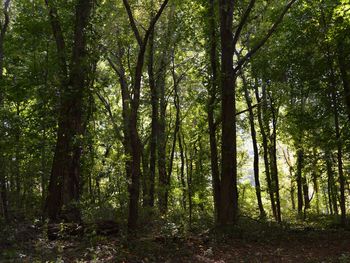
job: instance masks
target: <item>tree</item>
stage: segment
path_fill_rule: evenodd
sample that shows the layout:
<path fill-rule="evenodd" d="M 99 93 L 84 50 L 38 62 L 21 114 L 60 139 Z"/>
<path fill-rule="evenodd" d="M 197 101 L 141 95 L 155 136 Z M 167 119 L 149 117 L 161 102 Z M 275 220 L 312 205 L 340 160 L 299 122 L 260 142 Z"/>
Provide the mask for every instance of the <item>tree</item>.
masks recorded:
<path fill-rule="evenodd" d="M 45 1 L 49 11 L 49 18 L 51 25 L 53 34 L 56 44 L 58 62 L 60 66 L 59 80 L 60 90 L 60 103 L 58 124 L 57 139 L 49 186 L 48 194 L 45 208 L 47 215 L 51 221 L 56 221 L 62 219 L 69 221 L 79 221 L 81 217 L 77 203 L 80 195 L 80 168 L 81 146 L 81 137 L 84 133 L 84 99 L 89 83 L 88 78 L 90 67 L 89 59 L 87 55 L 86 46 L 87 46 L 86 33 L 93 4 L 91 0 L 79 0 L 75 7 L 75 17 L 73 41 L 72 54 L 70 60 L 67 56 L 67 46 L 57 9 L 56 3 L 50 0 Z"/>

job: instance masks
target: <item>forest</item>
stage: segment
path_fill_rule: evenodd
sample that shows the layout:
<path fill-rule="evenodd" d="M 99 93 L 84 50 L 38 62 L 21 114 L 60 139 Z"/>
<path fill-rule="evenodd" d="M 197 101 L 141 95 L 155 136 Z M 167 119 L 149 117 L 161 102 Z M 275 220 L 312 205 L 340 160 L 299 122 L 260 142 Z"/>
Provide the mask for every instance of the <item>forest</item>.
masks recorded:
<path fill-rule="evenodd" d="M 2 0 L 0 8 L 0 262 L 202 262 L 206 263 L 247 262 L 350 262 L 350 0 Z"/>

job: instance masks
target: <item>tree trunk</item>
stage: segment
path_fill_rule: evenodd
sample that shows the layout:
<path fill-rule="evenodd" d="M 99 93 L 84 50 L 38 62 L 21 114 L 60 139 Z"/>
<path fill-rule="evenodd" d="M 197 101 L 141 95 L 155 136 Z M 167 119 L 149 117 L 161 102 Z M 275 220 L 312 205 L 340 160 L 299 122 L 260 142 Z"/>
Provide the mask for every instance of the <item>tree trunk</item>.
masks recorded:
<path fill-rule="evenodd" d="M 174 103 L 176 110 L 175 125 L 174 129 L 172 146 L 170 155 L 169 166 L 167 177 L 167 180 L 168 186 L 166 189 L 166 197 L 168 198 L 169 193 L 170 183 L 172 173 L 176 147 L 176 141 L 177 141 L 180 128 L 180 105 L 179 84 L 181 80 L 181 79 L 176 76 L 175 67 L 174 57 L 173 55 L 172 60 L 173 60 L 172 75 L 174 86 Z"/>
<path fill-rule="evenodd" d="M 185 167 L 185 159 L 183 143 L 182 142 L 184 138 L 183 139 L 180 132 L 179 132 L 178 136 L 180 155 L 181 162 L 180 171 L 180 177 L 182 189 L 182 199 L 183 207 L 186 211 L 186 190 L 185 173 L 184 175 Z"/>
<path fill-rule="evenodd" d="M 158 95 L 158 90 L 155 82 L 154 75 L 154 31 L 150 34 L 149 47 L 149 52 L 148 69 L 149 83 L 151 91 L 151 103 L 152 107 L 151 126 L 150 159 L 150 175 L 148 183 L 147 201 L 146 203 L 151 207 L 153 207 L 155 198 L 154 199 L 155 189 L 155 182 L 156 172 L 157 136 L 159 132 L 158 129 L 159 100 Z"/>
<path fill-rule="evenodd" d="M 300 149 L 297 149 L 297 170 L 296 174 L 297 190 L 298 209 L 298 217 L 301 218 L 302 218 L 303 205 L 303 195 L 302 182 L 302 178 L 303 160 L 304 152 L 302 148 L 298 148 Z"/>
<path fill-rule="evenodd" d="M 345 179 L 343 169 L 343 163 L 342 158 L 343 160 L 342 147 L 342 141 L 341 137 L 339 124 L 338 101 L 336 93 L 333 88 L 332 94 L 332 98 L 334 109 L 334 114 L 335 128 L 337 143 L 337 155 L 338 171 L 340 190 L 340 197 L 341 219 L 341 225 L 344 226 L 346 225 L 346 210 L 345 189 Z"/>
<path fill-rule="evenodd" d="M 214 113 L 217 97 L 218 87 L 217 89 L 218 83 L 217 46 L 216 26 L 215 15 L 215 9 L 214 0 L 210 0 L 209 12 L 210 20 L 210 51 L 211 77 L 211 82 L 208 89 L 209 96 L 208 103 L 208 124 L 209 128 L 210 150 L 210 155 L 212 178 L 212 183 L 214 202 L 215 221 L 218 223 L 219 216 L 220 198 L 220 177 L 218 157 L 218 152 L 216 134 L 216 129 Z"/>
<path fill-rule="evenodd" d="M 271 177 L 270 172 L 269 152 L 268 147 L 268 139 L 265 131 L 262 114 L 263 112 L 261 103 L 266 103 L 266 97 L 264 96 L 260 100 L 259 92 L 257 84 L 255 84 L 255 94 L 257 102 L 257 110 L 258 120 L 260 131 L 262 138 L 263 153 L 266 178 L 271 205 L 271 209 L 274 217 L 277 222 L 277 215 L 275 199 L 273 190 Z"/>
<path fill-rule="evenodd" d="M 279 183 L 278 167 L 277 160 L 277 142 L 276 144 L 277 136 L 277 118 L 278 110 L 275 109 L 273 105 L 271 100 L 272 124 L 272 133 L 270 141 L 270 153 L 271 177 L 273 181 L 274 193 L 275 193 L 277 222 L 281 223 L 281 208 L 280 204 Z"/>
<path fill-rule="evenodd" d="M 233 28 L 233 1 L 227 0 L 219 0 L 220 18 L 221 53 L 221 105 L 222 127 L 222 145 L 221 150 L 222 152 L 221 175 L 220 189 L 221 193 L 220 199 L 219 220 L 220 225 L 225 225 L 235 223 L 238 215 L 238 200 L 237 177 L 237 162 L 236 139 L 236 114 L 235 95 L 236 77 L 233 68 L 233 56 L 234 50 L 232 26 Z"/>
<path fill-rule="evenodd" d="M 65 56 L 65 45 L 62 31 L 56 9 L 51 4 L 51 0 L 46 0 L 46 3 L 49 8 L 51 25 L 56 40 L 57 50 L 61 68 L 61 97 L 56 147 L 52 167 L 48 194 L 46 202 L 46 213 L 51 221 L 56 221 L 62 219 L 69 221 L 80 221 L 80 212 L 77 203 L 79 201 L 80 189 L 80 173 L 81 137 L 83 134 L 83 124 L 82 120 L 83 110 L 83 98 L 87 81 L 88 71 L 88 64 L 85 60 L 87 56 L 86 51 L 86 31 L 92 6 L 92 0 L 79 0 L 76 6 L 74 34 L 74 41 L 69 76 L 67 70 Z"/>
<path fill-rule="evenodd" d="M 338 215 L 337 194 L 337 188 L 335 184 L 333 166 L 333 160 L 331 151 L 327 150 L 326 149 L 325 154 L 327 173 L 327 178 L 328 198 L 330 211 L 332 215 L 334 214 Z"/>
<path fill-rule="evenodd" d="M 167 211 L 168 202 L 167 191 L 168 186 L 167 177 L 168 179 L 166 168 L 166 110 L 165 87 L 165 81 L 166 80 L 162 79 L 159 84 L 160 106 L 160 112 L 158 126 L 158 134 L 157 138 L 158 148 L 158 164 L 159 186 L 158 199 L 159 205 L 159 209 L 162 214 L 165 214 Z M 166 77 L 161 77 L 164 78 Z"/>
<path fill-rule="evenodd" d="M 249 93 L 248 87 L 246 81 L 245 76 L 242 74 L 243 83 L 244 87 L 244 92 L 245 98 L 249 113 L 249 118 L 251 135 L 253 147 L 254 155 L 254 161 L 253 165 L 254 169 L 254 173 L 255 187 L 258 205 L 259 210 L 260 214 L 260 218 L 265 218 L 266 214 L 263 207 L 261 195 L 261 189 L 259 175 L 259 153 L 255 127 L 254 118 L 254 114 L 252 106 L 252 100 Z"/>
<path fill-rule="evenodd" d="M 4 0 L 3 3 L 3 9 L 2 11 L 4 15 L 4 21 L 1 21 L 0 36 L 0 85 L 4 85 L 3 81 L 4 81 L 3 77 L 4 59 L 4 41 L 10 20 L 9 14 L 9 10 L 10 0 Z M 6 183 L 7 181 L 5 169 L 5 157 L 2 150 L 0 153 L 0 196 L 2 211 L 5 221 L 9 221 L 8 208 L 7 188 Z M 2 141 L 4 137 L 3 130 L 4 129 L 3 124 L 2 116 L 0 116 L 0 147 L 2 147 L 4 142 Z M 0 90 L 0 112 L 2 112 L 4 105 L 4 95 L 1 88 Z"/>
<path fill-rule="evenodd" d="M 341 78 L 343 85 L 344 92 L 345 104 L 347 108 L 348 118 L 350 122 L 350 85 L 349 76 L 347 70 L 349 67 L 346 61 L 346 55 L 344 51 L 344 45 L 343 41 L 339 41 L 338 46 L 338 62 L 341 75 Z"/>

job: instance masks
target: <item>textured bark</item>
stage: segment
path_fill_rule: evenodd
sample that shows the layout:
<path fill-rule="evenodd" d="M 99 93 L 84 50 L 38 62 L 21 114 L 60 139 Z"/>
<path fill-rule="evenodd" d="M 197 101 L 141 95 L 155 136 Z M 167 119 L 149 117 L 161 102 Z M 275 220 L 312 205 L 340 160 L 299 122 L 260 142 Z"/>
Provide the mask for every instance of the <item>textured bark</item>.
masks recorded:
<path fill-rule="evenodd" d="M 221 52 L 221 105 L 222 127 L 222 139 L 221 154 L 222 158 L 221 169 L 221 178 L 220 187 L 221 195 L 220 199 L 219 220 L 220 225 L 225 225 L 235 223 L 238 215 L 238 200 L 237 177 L 237 162 L 236 139 L 236 121 L 235 117 L 236 113 L 235 83 L 236 79 L 233 69 L 233 54 L 234 50 L 232 26 L 233 26 L 233 12 L 234 2 L 229 0 L 219 0 L 220 20 Z"/>
<path fill-rule="evenodd" d="M 211 82 L 208 89 L 209 96 L 208 103 L 208 124 L 209 128 L 210 150 L 210 155 L 212 178 L 212 183 L 214 202 L 215 219 L 217 223 L 219 218 L 220 196 L 220 177 L 218 157 L 218 153 L 216 133 L 216 129 L 214 113 L 215 108 L 217 100 L 218 84 L 217 45 L 216 27 L 215 14 L 215 9 L 214 0 L 210 0 L 209 10 L 210 22 L 210 52 L 211 78 Z"/>
<path fill-rule="evenodd" d="M 56 221 L 62 219 L 69 221 L 80 221 L 80 212 L 77 203 L 79 200 L 81 143 L 79 137 L 83 135 L 83 123 L 82 119 L 83 111 L 83 98 L 87 81 L 88 70 L 86 50 L 86 35 L 85 30 L 88 24 L 92 5 L 92 0 L 79 0 L 76 6 L 75 14 L 74 37 L 74 41 L 72 53 L 72 60 L 69 67 L 69 73 L 67 70 L 67 63 L 65 55 L 66 51 L 63 35 L 56 9 L 52 4 L 50 0 L 45 0 L 49 10 L 49 17 L 57 48 L 57 52 L 60 63 L 61 89 L 60 107 L 58 125 L 57 140 L 52 167 L 48 194 L 46 202 L 46 213 L 51 221 Z"/>

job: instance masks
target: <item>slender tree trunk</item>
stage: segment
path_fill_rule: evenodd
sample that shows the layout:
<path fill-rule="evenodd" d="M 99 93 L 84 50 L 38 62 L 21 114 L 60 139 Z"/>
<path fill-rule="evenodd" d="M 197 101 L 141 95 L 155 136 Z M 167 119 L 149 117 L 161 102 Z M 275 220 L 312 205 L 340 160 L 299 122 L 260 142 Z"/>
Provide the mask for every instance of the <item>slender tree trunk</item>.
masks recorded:
<path fill-rule="evenodd" d="M 183 143 L 183 139 L 184 139 L 180 132 L 179 132 L 178 136 L 180 155 L 181 164 L 180 169 L 180 176 L 182 191 L 182 199 L 183 207 L 186 211 L 186 190 L 185 173 L 184 175 L 185 167 L 185 159 Z"/>
<path fill-rule="evenodd" d="M 254 155 L 254 161 L 253 165 L 254 169 L 254 173 L 255 187 L 258 205 L 258 206 L 260 213 L 260 218 L 265 218 L 266 214 L 263 207 L 261 195 L 261 190 L 259 174 L 259 153 L 255 127 L 254 118 L 254 114 L 252 106 L 252 100 L 249 93 L 248 87 L 246 81 L 245 76 L 242 74 L 243 83 L 244 87 L 244 93 L 249 113 L 249 118 L 251 135 L 253 147 Z"/>
<path fill-rule="evenodd" d="M 335 128 L 337 143 L 337 155 L 338 167 L 338 171 L 340 190 L 340 198 L 341 220 L 341 225 L 344 226 L 346 225 L 346 210 L 345 189 L 345 179 L 343 169 L 343 164 L 342 141 L 340 131 L 339 122 L 338 103 L 335 91 L 333 89 L 332 93 L 332 97 L 334 108 L 334 114 Z"/>
<path fill-rule="evenodd" d="M 126 111 L 124 115 L 124 123 L 126 127 L 125 132 L 129 139 L 125 141 L 125 148 L 126 152 L 130 152 L 130 159 L 127 163 L 127 174 L 129 177 L 130 182 L 128 187 L 129 195 L 128 229 L 130 233 L 136 229 L 138 218 L 138 210 L 140 190 L 141 164 L 141 144 L 137 128 L 138 120 L 138 112 L 140 104 L 141 84 L 145 55 L 148 42 L 156 24 L 168 3 L 168 0 L 164 0 L 154 17 L 152 17 L 148 28 L 143 38 L 141 38 L 140 32 L 139 32 L 129 4 L 128 0 L 123 0 L 130 22 L 133 31 L 136 39 L 139 45 L 139 50 L 134 73 L 132 87 L 132 93 L 127 92 L 127 86 L 121 89 L 128 94 L 121 95 L 126 99 L 124 102 Z M 124 86 L 126 82 L 125 78 L 117 68 L 117 73 L 118 73 L 122 83 Z"/>
<path fill-rule="evenodd" d="M 270 151 L 271 179 L 272 177 L 274 190 L 276 201 L 276 206 L 277 222 L 281 222 L 282 221 L 281 214 L 280 197 L 279 188 L 279 177 L 278 173 L 277 154 L 277 141 L 276 143 L 277 137 L 277 118 L 278 110 L 276 110 L 272 104 L 272 100 L 271 102 L 272 120 L 272 132 L 270 144 L 271 144 Z"/>
<path fill-rule="evenodd" d="M 271 208 L 273 215 L 273 216 L 277 222 L 277 218 L 278 219 L 277 215 L 275 199 L 273 190 L 271 177 L 270 172 L 270 166 L 268 150 L 268 139 L 265 131 L 262 114 L 263 112 L 261 103 L 266 103 L 266 97 L 262 96 L 262 102 L 259 95 L 258 85 L 255 85 L 255 94 L 258 106 L 257 105 L 258 120 L 260 131 L 262 138 L 263 153 L 264 159 L 265 171 L 268 188 L 269 196 L 270 196 Z"/>
<path fill-rule="evenodd" d="M 302 172 L 303 166 L 304 160 L 303 162 L 304 152 L 302 148 L 298 148 L 300 149 L 297 149 L 297 171 L 296 175 L 297 189 L 298 210 L 298 217 L 301 218 L 302 218 L 303 205 L 303 198 L 302 179 Z"/>
<path fill-rule="evenodd" d="M 173 60 L 172 75 L 174 86 L 174 103 L 176 110 L 175 125 L 174 129 L 172 146 L 170 156 L 169 165 L 169 169 L 167 174 L 167 178 L 168 186 L 166 190 L 166 197 L 168 198 L 169 193 L 170 183 L 172 173 L 176 147 L 176 141 L 177 141 L 180 128 L 180 104 L 179 87 L 180 79 L 176 76 L 175 67 L 174 57 L 173 55 L 172 60 Z"/>
<path fill-rule="evenodd" d="M 158 199 L 159 205 L 159 209 L 162 214 L 165 214 L 167 211 L 168 202 L 167 197 L 167 190 L 168 186 L 167 177 L 168 179 L 166 168 L 166 109 L 165 88 L 165 84 L 163 80 L 162 80 L 160 85 L 158 86 L 160 90 L 160 110 L 158 126 L 158 133 L 157 140 L 158 146 L 158 164 L 159 186 Z"/>
<path fill-rule="evenodd" d="M 294 210 L 296 209 L 295 200 L 295 184 L 293 178 L 292 171 L 291 173 L 291 168 L 289 168 L 291 180 L 290 187 L 290 193 L 292 205 L 292 209 Z"/>
<path fill-rule="evenodd" d="M 333 166 L 333 160 L 331 151 L 327 150 L 325 152 L 326 163 L 327 173 L 327 180 L 328 198 L 330 210 L 331 214 L 335 214 L 338 215 L 337 194 L 337 188 L 335 184 Z"/>
<path fill-rule="evenodd" d="M 189 226 L 191 229 L 192 225 L 192 213 L 193 209 L 192 194 L 192 181 L 193 169 L 192 152 L 190 148 L 189 150 L 186 144 L 185 145 L 185 140 L 183 141 L 184 145 L 184 155 L 186 162 L 186 175 L 188 194 L 189 212 L 188 210 L 189 216 Z"/>
<path fill-rule="evenodd" d="M 142 198 L 143 202 L 142 203 L 144 207 L 152 207 L 150 204 L 150 177 L 149 156 L 149 150 L 147 145 L 143 143 L 141 143 L 141 149 L 142 169 Z"/>
<path fill-rule="evenodd" d="M 347 108 L 348 118 L 350 122 L 350 83 L 349 76 L 347 71 L 349 67 L 346 61 L 346 55 L 344 49 L 344 43 L 343 41 L 339 41 L 338 46 L 338 62 L 342 80 L 344 92 L 345 104 Z"/>
<path fill-rule="evenodd" d="M 175 6 L 176 5 L 172 4 L 168 16 L 168 22 L 166 35 L 166 39 L 164 47 L 163 54 L 161 57 L 159 67 L 157 74 L 156 85 L 158 90 L 159 100 L 159 108 L 158 131 L 157 139 L 158 166 L 158 177 L 159 181 L 158 188 L 158 201 L 159 209 L 162 214 L 166 214 L 168 209 L 168 194 L 170 181 L 169 176 L 167 173 L 167 169 L 166 144 L 167 140 L 166 131 L 166 112 L 167 106 L 166 97 L 166 75 L 167 69 L 169 65 L 170 59 L 170 49 L 173 45 L 173 35 L 174 25 L 172 22 L 175 12 Z"/>
<path fill-rule="evenodd" d="M 149 83 L 151 91 L 151 102 L 152 108 L 151 127 L 151 131 L 150 154 L 150 175 L 148 184 L 149 188 L 147 195 L 148 200 L 148 205 L 153 208 L 155 197 L 154 198 L 155 190 L 156 165 L 157 144 L 158 126 L 159 103 L 158 92 L 154 77 L 154 69 L 153 71 L 154 63 L 154 31 L 150 34 L 149 47 L 149 56 L 148 67 Z"/>
<path fill-rule="evenodd" d="M 220 177 L 218 157 L 218 153 L 216 133 L 216 129 L 214 113 L 215 108 L 217 100 L 218 84 L 217 45 L 216 27 L 215 10 L 214 0 L 210 0 L 209 10 L 210 22 L 210 53 L 211 75 L 211 82 L 208 89 L 209 96 L 208 103 L 208 118 L 210 146 L 210 158 L 211 162 L 212 182 L 213 193 L 214 201 L 215 221 L 218 222 L 219 217 L 220 197 Z"/>
<path fill-rule="evenodd" d="M 232 26 L 233 28 L 233 10 L 234 2 L 229 0 L 219 0 L 220 18 L 221 53 L 221 105 L 222 127 L 222 144 L 221 148 L 222 154 L 220 191 L 221 196 L 220 198 L 219 221 L 220 225 L 225 225 L 235 223 L 238 216 L 238 200 L 237 177 L 237 162 L 236 139 L 236 110 L 235 95 L 236 77 L 233 68 L 233 59 L 234 47 Z"/>

